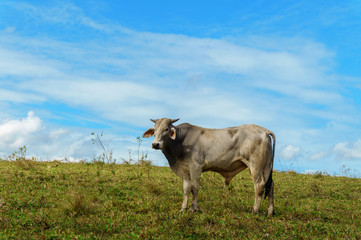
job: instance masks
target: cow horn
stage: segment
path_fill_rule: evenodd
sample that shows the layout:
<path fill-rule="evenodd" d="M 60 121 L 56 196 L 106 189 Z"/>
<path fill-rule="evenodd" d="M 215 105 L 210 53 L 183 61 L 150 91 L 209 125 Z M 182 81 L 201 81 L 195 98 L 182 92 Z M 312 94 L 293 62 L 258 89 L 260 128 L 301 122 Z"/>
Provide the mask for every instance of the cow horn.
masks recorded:
<path fill-rule="evenodd" d="M 174 123 L 180 119 L 180 118 L 176 119 L 171 119 L 171 123 Z"/>
<path fill-rule="evenodd" d="M 153 122 L 156 123 L 158 119 L 153 120 L 155 119 L 153 119 L 149 119 Z"/>

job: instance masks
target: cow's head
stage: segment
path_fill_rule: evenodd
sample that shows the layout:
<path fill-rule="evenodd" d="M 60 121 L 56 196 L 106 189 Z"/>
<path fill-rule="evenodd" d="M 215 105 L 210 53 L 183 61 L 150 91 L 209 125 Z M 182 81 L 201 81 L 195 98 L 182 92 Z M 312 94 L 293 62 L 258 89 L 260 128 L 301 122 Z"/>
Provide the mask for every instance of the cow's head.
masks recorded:
<path fill-rule="evenodd" d="M 143 138 L 147 138 L 150 137 L 155 136 L 154 140 L 152 144 L 152 148 L 157 149 L 162 149 L 163 147 L 163 143 L 169 139 L 174 140 L 176 139 L 176 130 L 172 124 L 180 119 L 174 119 L 162 118 L 155 120 L 151 119 L 151 121 L 155 123 L 154 127 L 149 129 L 143 134 Z"/>

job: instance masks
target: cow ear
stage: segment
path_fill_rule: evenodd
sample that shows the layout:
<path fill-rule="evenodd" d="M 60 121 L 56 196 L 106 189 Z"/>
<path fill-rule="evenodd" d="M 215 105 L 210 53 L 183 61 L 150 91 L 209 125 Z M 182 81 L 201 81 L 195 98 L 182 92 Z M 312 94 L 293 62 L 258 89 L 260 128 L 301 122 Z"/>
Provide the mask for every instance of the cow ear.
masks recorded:
<path fill-rule="evenodd" d="M 153 136 L 154 134 L 154 128 L 152 128 L 148 129 L 143 135 L 143 138 L 148 138 Z"/>
<path fill-rule="evenodd" d="M 175 140 L 176 138 L 176 129 L 173 127 L 172 127 L 169 133 L 172 140 Z"/>

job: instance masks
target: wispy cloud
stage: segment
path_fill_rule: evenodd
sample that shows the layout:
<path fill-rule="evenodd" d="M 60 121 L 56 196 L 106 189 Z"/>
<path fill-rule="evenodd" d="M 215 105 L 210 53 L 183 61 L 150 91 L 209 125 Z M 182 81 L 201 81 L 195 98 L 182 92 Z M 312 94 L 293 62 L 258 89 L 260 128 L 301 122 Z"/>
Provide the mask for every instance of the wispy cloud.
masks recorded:
<path fill-rule="evenodd" d="M 326 151 L 320 151 L 322 152 L 318 152 L 313 154 L 309 156 L 309 160 L 319 160 L 330 156 L 330 152 Z"/>
<path fill-rule="evenodd" d="M 207 105 L 200 101 L 198 105 L 209 106 L 214 97 L 214 104 L 219 104 L 223 102 L 223 106 L 238 106 L 246 111 L 238 110 L 241 116 L 249 115 L 251 120 L 257 114 L 248 109 L 249 103 L 255 109 L 259 108 L 257 104 L 268 104 L 263 99 L 272 96 L 265 94 L 259 95 L 258 90 L 270 90 L 288 101 L 283 103 L 277 102 L 283 108 L 269 106 L 268 109 L 288 114 L 292 114 L 294 107 L 286 103 L 300 101 L 305 104 L 316 103 L 321 105 L 323 109 L 313 110 L 302 105 L 297 111 L 325 118 L 329 117 L 335 107 L 342 104 L 344 98 L 333 88 L 325 88 L 331 81 L 337 86 L 335 79 L 326 75 L 323 70 L 325 66 L 322 60 L 310 66 L 305 62 L 307 58 L 291 52 L 275 51 L 268 51 L 237 45 L 226 40 L 198 39 L 180 35 L 133 33 L 126 38 L 97 47 L 92 43 L 83 46 L 64 44 L 67 48 L 66 55 L 52 56 L 63 42 L 57 42 L 52 45 L 46 45 L 46 51 L 50 53 L 47 60 L 34 57 L 29 64 L 20 57 L 8 58 L 14 69 L 19 68 L 14 74 L 4 69 L 3 74 L 10 74 L 15 78 L 20 72 L 26 74 L 27 70 L 17 66 L 25 66 L 30 69 L 27 76 L 32 78 L 21 86 L 59 100 L 75 104 L 93 106 L 101 105 L 98 109 L 106 109 L 110 101 L 119 101 L 124 108 L 132 104 L 125 101 L 133 97 L 132 102 L 138 102 L 144 106 L 145 102 L 155 105 L 161 103 L 165 104 L 172 103 L 177 106 L 168 106 L 174 109 L 186 105 L 196 106 L 196 104 L 186 104 L 188 99 L 192 103 L 197 103 L 193 98 L 201 100 L 207 97 Z M 194 75 L 198 75 L 198 84 L 195 95 L 186 86 Z M 229 92 L 216 90 L 221 85 L 234 85 L 238 90 Z M 230 79 L 220 82 L 217 78 L 222 75 L 226 76 Z M 265 113 L 262 117 L 270 116 L 278 113 L 270 111 Z M 187 99 L 183 99 L 184 94 L 190 95 Z M 68 62 L 72 62 L 77 59 L 71 67 Z M 88 72 L 82 71 L 86 68 L 91 70 Z M 17 56 L 18 52 L 13 52 L 13 56 Z M 107 73 L 102 73 L 103 69 L 107 69 Z M 206 92 L 218 92 L 210 95 Z M 32 43 L 39 47 L 39 43 Z M 278 101 L 276 97 L 271 101 Z M 194 112 L 200 112 L 197 108 Z"/>
<path fill-rule="evenodd" d="M 78 24 L 99 30 L 106 31 L 109 29 L 106 25 L 97 23 L 88 17 L 84 14 L 83 10 L 70 3 L 61 3 L 57 5 L 50 6 L 40 5 L 35 6 L 31 4 L 24 2 L 5 2 L 4 4 L 22 13 L 26 13 L 29 18 L 53 23 L 66 24 Z"/>
<path fill-rule="evenodd" d="M 45 98 L 36 94 L 33 94 L 20 91 L 21 92 L 12 91 L 0 88 L 0 101 L 18 103 L 30 103 L 28 102 L 34 103 L 41 102 L 45 101 Z"/>
<path fill-rule="evenodd" d="M 25 77 L 38 77 L 45 76 L 58 75 L 61 73 L 56 69 L 52 65 L 53 60 L 49 59 L 42 59 L 31 54 L 26 52 L 26 50 L 19 51 L 15 51 L 7 50 L 0 46 L 0 76 Z"/>

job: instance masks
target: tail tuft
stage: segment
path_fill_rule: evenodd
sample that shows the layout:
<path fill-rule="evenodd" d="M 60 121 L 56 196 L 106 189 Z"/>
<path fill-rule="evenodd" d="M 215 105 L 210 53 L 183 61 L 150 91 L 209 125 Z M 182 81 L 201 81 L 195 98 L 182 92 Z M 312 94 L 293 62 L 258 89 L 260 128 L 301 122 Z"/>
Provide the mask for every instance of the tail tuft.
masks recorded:
<path fill-rule="evenodd" d="M 267 198 L 269 194 L 272 186 L 273 181 L 272 176 L 272 169 L 269 176 L 269 177 L 265 185 L 265 197 L 264 197 L 266 200 L 266 196 Z"/>

